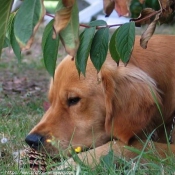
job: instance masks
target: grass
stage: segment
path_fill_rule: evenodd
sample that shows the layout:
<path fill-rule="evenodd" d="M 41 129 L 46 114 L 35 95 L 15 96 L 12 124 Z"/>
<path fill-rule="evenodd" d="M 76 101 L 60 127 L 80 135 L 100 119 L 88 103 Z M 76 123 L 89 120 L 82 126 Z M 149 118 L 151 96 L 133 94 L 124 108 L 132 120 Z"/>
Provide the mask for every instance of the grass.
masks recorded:
<path fill-rule="evenodd" d="M 0 61 L 0 141 L 3 137 L 8 139 L 7 143 L 2 144 L 1 141 L 0 144 L 0 172 L 4 172 L 4 174 L 8 174 L 7 171 L 18 172 L 18 168 L 16 163 L 14 161 L 12 154 L 16 151 L 24 148 L 25 143 L 24 140 L 26 136 L 31 129 L 39 120 L 44 113 L 43 106 L 43 102 L 46 101 L 46 94 L 49 80 L 49 76 L 45 70 L 43 63 L 40 44 L 41 42 L 41 34 L 36 36 L 36 41 L 33 47 L 30 51 L 25 52 L 21 53 L 23 58 L 20 64 L 10 49 L 5 49 L 2 54 L 2 57 Z M 12 84 L 18 86 L 23 89 L 21 92 L 10 90 L 5 91 L 3 87 L 8 88 L 8 84 L 14 82 L 16 77 L 19 82 Z M 22 82 L 22 84 L 20 84 L 23 79 L 27 79 L 25 80 L 30 83 L 25 87 Z M 35 83 L 32 87 L 27 87 L 31 83 Z M 43 29 L 40 29 L 40 33 L 41 33 Z M 38 91 L 37 88 L 41 88 Z"/>
<path fill-rule="evenodd" d="M 16 96 L 15 94 L 12 98 L 10 97 L 5 97 L 0 107 L 0 140 L 4 137 L 8 139 L 8 142 L 4 144 L 0 143 L 0 152 L 4 154 L 0 159 L 0 166 L 1 171 L 4 170 L 14 170 L 17 168 L 12 156 L 13 152 L 21 149 L 24 148 L 24 139 L 30 130 L 39 120 L 43 113 L 42 103 L 45 98 L 45 93 L 42 98 L 35 97 L 31 97 L 26 99 L 26 101 L 23 101 L 23 99 Z"/>
<path fill-rule="evenodd" d="M 48 100 L 46 95 L 49 79 L 50 78 L 44 67 L 42 57 L 40 44 L 41 40 L 41 35 L 37 35 L 36 42 L 32 49 L 28 52 L 23 52 L 23 59 L 21 63 L 16 60 L 11 50 L 7 50 L 3 51 L 2 58 L 0 61 L 0 141 L 2 138 L 6 138 L 9 140 L 5 143 L 0 143 L 0 172 L 3 174 L 12 174 L 12 172 L 16 174 L 21 174 L 29 172 L 29 168 L 24 168 L 26 169 L 20 171 L 13 157 L 13 152 L 19 150 L 23 149 L 25 144 L 24 139 L 33 126 L 39 121 L 42 116 L 44 112 L 43 103 Z M 141 153 L 134 159 L 128 161 L 123 158 L 116 157 L 111 150 L 109 154 L 101 158 L 100 164 L 97 165 L 96 168 L 92 169 L 87 166 L 82 162 L 81 166 L 79 166 L 72 172 L 80 172 L 80 174 L 90 174 L 94 175 L 98 174 L 102 175 L 111 174 L 130 174 L 128 175 L 137 174 L 156 174 L 175 174 L 174 155 L 169 155 L 164 159 L 160 159 L 160 158 L 153 146 L 149 151 L 140 151 L 133 149 L 132 151 Z M 40 88 L 39 92 L 35 89 L 28 89 L 23 93 L 19 93 L 10 91 L 6 94 L 3 89 L 3 85 L 6 80 L 11 81 L 15 77 L 21 78 L 26 77 L 29 82 L 37 82 L 37 86 L 35 86 Z M 155 32 L 158 33 L 175 34 L 173 27 L 162 26 Z M 142 163 L 139 161 L 139 156 L 146 156 L 147 162 Z M 64 171 L 65 174 L 71 173 L 73 169 L 69 168 L 69 169 Z M 50 166 L 54 165 L 51 159 L 47 159 L 50 163 Z M 64 55 L 60 47 L 60 55 Z M 140 34 L 142 29 L 136 32 Z M 43 32 L 42 28 L 40 32 Z"/>

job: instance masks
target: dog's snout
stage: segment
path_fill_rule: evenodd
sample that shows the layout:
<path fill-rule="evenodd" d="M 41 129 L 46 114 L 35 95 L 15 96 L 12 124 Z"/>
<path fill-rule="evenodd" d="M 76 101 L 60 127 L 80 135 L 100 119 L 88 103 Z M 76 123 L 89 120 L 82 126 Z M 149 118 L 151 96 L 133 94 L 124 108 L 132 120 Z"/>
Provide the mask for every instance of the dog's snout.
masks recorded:
<path fill-rule="evenodd" d="M 36 149 L 34 150 L 38 150 L 41 145 L 42 145 L 44 141 L 44 137 L 38 134 L 29 134 L 26 138 L 25 140 L 26 142 L 30 147 Z"/>

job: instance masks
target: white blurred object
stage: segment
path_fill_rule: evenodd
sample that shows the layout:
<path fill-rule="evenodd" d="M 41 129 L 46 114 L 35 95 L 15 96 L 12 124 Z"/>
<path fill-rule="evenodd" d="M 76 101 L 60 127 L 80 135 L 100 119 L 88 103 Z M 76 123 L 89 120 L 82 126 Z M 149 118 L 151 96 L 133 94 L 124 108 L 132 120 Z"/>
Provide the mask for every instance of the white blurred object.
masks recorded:
<path fill-rule="evenodd" d="M 129 22 L 129 18 L 123 17 L 119 17 L 115 9 L 109 17 L 105 17 L 105 14 L 101 13 L 103 12 L 103 1 L 101 0 L 77 0 L 79 8 L 79 22 L 82 23 L 89 23 L 92 19 L 95 16 L 99 21 L 100 19 L 106 21 L 108 25 L 115 24 L 120 24 L 124 23 Z M 12 12 L 19 8 L 22 2 L 21 0 L 14 0 L 14 2 L 11 10 Z M 44 20 L 46 25 L 51 19 L 53 19 L 52 17 L 45 15 Z"/>
<path fill-rule="evenodd" d="M 102 11 L 103 7 L 103 3 L 102 0 L 77 0 L 78 5 L 79 9 L 79 22 L 82 23 L 89 23 L 94 15 L 95 15 Z M 53 18 L 46 15 L 44 18 L 46 24 Z"/>
<path fill-rule="evenodd" d="M 86 1 L 89 5 L 89 6 L 79 12 L 79 19 L 80 23 L 86 23 L 90 22 L 93 16 L 102 11 L 103 7 L 103 5 L 102 0 L 94 0 L 96 1 L 92 0 L 83 0 Z M 81 1 L 78 2 L 81 3 Z"/>
<path fill-rule="evenodd" d="M 11 10 L 11 12 L 13 12 L 19 8 L 22 3 L 22 1 L 20 0 L 14 0 Z"/>
<path fill-rule="evenodd" d="M 8 139 L 4 137 L 1 139 L 1 143 L 4 144 L 8 142 Z"/>
<path fill-rule="evenodd" d="M 84 8 L 85 9 L 80 10 L 79 15 L 79 19 L 80 23 L 86 23 L 90 22 L 93 16 L 96 16 L 97 18 L 97 20 L 102 20 L 106 21 L 108 25 L 117 24 L 122 24 L 128 22 L 129 22 L 130 19 L 125 17 L 119 17 L 116 11 L 114 9 L 113 11 L 109 17 L 105 17 L 105 14 L 103 12 L 103 1 L 101 0 L 79 0 L 78 2 L 79 4 L 85 2 L 89 4 L 89 6 Z"/>
<path fill-rule="evenodd" d="M 97 18 L 98 20 L 102 20 L 106 21 L 108 25 L 117 24 L 122 24 L 128 22 L 129 22 L 130 18 L 122 17 L 118 16 L 117 12 L 115 11 L 113 11 L 109 17 L 105 17 L 104 15 L 98 15 Z"/>

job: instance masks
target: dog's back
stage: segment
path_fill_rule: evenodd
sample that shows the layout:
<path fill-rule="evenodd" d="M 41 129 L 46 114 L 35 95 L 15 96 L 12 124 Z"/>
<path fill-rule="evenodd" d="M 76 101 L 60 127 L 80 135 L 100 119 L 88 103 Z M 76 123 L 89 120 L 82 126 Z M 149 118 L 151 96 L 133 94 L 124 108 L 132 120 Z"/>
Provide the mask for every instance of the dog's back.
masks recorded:
<path fill-rule="evenodd" d="M 136 37 L 136 42 L 132 56 L 131 61 L 131 63 L 135 64 L 136 66 L 140 68 L 147 73 L 150 77 L 154 79 L 156 83 L 158 88 L 161 92 L 160 94 L 162 99 L 163 107 L 163 109 L 162 109 L 165 122 L 172 122 L 172 116 L 175 109 L 175 52 L 172 51 L 175 50 L 175 36 L 156 35 L 151 38 L 152 39 L 148 42 L 148 46 L 147 49 L 142 49 L 139 45 L 139 41 L 140 37 Z"/>

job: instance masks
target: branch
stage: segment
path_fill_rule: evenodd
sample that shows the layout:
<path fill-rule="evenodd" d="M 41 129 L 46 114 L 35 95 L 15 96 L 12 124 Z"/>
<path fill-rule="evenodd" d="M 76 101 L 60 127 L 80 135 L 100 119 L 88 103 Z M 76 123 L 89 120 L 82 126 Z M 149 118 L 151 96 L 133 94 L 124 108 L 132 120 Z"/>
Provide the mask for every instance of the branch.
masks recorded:
<path fill-rule="evenodd" d="M 120 26 L 123 24 L 112 24 L 114 25 L 101 26 L 97 26 L 96 29 L 99 29 L 107 27 L 111 28 L 112 27 Z M 81 27 L 90 28 L 91 26 L 84 24 L 79 24 Z M 54 18 L 55 16 L 48 13 L 45 14 L 48 16 Z"/>
<path fill-rule="evenodd" d="M 55 18 L 55 16 L 50 14 L 51 13 L 47 13 L 46 11 L 46 16 L 48 16 L 54 18 Z"/>
<path fill-rule="evenodd" d="M 123 24 L 113 24 L 115 25 L 111 25 L 101 26 L 97 26 L 96 29 L 107 28 L 105 27 L 111 28 L 112 27 L 121 26 Z M 83 24 L 80 24 L 81 27 L 90 28 L 91 26 Z"/>
<path fill-rule="evenodd" d="M 141 19 L 137 19 L 139 20 L 135 19 L 136 20 L 133 19 L 129 20 L 131 21 L 135 21 L 133 22 L 138 23 L 145 21 L 154 16 L 158 14 L 159 13 L 161 13 L 161 9 L 157 11 L 156 11 L 145 17 Z"/>
<path fill-rule="evenodd" d="M 133 20 L 135 19 L 132 19 L 129 21 L 134 21 L 135 23 L 139 23 L 149 19 L 150 18 L 161 12 L 161 8 L 160 10 L 156 11 L 145 17 L 141 19 L 136 20 L 138 19 Z M 99 29 L 107 27 L 109 28 L 123 25 L 121 24 L 112 24 L 114 25 L 101 26 L 97 26 L 96 29 Z M 84 24 L 79 24 L 81 27 L 90 28 L 91 26 Z M 51 17 L 54 18 L 55 16 L 48 13 L 46 13 L 46 15 Z"/>

